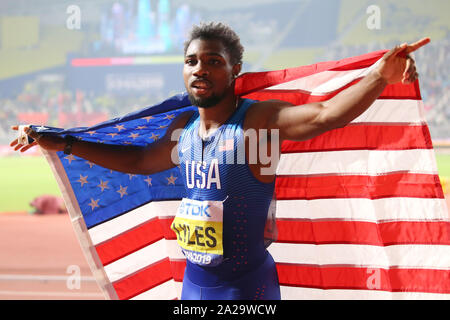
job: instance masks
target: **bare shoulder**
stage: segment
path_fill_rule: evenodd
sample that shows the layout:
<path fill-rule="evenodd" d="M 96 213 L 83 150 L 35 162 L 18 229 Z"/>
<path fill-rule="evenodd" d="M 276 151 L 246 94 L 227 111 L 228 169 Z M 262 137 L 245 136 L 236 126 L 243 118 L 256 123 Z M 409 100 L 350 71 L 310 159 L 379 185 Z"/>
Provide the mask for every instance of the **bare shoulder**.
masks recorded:
<path fill-rule="evenodd" d="M 247 129 L 251 128 L 256 129 L 268 128 L 268 124 L 273 117 L 276 117 L 278 111 L 286 107 L 292 106 L 292 104 L 288 102 L 280 100 L 268 100 L 266 101 L 259 101 L 252 104 L 247 111 L 244 124 L 244 128 Z"/>

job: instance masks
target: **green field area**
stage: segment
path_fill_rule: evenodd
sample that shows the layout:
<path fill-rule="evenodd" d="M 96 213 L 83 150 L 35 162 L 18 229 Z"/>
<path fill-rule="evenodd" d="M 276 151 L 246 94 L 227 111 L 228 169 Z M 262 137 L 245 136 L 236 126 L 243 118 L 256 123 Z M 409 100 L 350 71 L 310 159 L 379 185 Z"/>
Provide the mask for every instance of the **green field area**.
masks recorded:
<path fill-rule="evenodd" d="M 46 194 L 61 195 L 55 179 L 47 162 L 44 157 L 6 157 L 0 159 L 0 212 L 31 211 L 29 203 L 35 197 L 39 195 Z M 437 154 L 436 157 L 440 177 L 450 181 L 450 154 Z"/>
<path fill-rule="evenodd" d="M 39 195 L 46 194 L 61 195 L 55 179 L 52 173 L 49 165 L 44 157 L 19 157 L 8 157 L 0 158 L 0 174 L 1 178 L 0 187 L 0 212 L 23 211 L 27 211 L 32 210 L 28 203 Z"/>

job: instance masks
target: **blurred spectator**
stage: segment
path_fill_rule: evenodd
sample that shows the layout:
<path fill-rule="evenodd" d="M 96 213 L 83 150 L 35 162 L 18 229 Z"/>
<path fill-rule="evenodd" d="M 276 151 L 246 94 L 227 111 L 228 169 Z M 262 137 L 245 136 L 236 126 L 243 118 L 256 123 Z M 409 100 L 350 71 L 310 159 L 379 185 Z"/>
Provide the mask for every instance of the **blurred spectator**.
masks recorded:
<path fill-rule="evenodd" d="M 33 199 L 33 201 L 29 205 L 33 207 L 33 211 L 31 211 L 31 214 L 61 214 L 68 213 L 64 203 L 63 199 L 60 197 L 52 195 L 42 195 Z"/>

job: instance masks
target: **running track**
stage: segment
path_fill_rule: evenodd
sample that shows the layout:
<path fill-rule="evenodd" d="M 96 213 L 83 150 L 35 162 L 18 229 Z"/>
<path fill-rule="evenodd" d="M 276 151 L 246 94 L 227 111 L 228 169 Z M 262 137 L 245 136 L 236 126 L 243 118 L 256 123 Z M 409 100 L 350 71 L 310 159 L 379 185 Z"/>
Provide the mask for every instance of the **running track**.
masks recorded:
<path fill-rule="evenodd" d="M 56 215 L 36 216 L 14 213 L 16 214 L 0 214 L 0 300 L 28 300 L 32 299 L 43 300 L 95 300 L 104 299 L 103 295 L 93 278 L 89 268 L 73 231 L 68 215 Z M 74 269 L 79 270 L 80 280 L 78 289 L 75 282 L 71 282 L 69 276 L 73 276 Z"/>
<path fill-rule="evenodd" d="M 0 300 L 103 300 L 104 297 L 93 278 L 74 233 L 68 215 L 31 216 L 26 214 L 14 213 L 15 214 L 0 213 Z M 67 280 L 70 275 L 70 266 L 74 266 L 80 270 L 80 288 L 70 288 L 71 282 Z M 450 195 L 447 195 L 447 205 L 450 209 Z"/>

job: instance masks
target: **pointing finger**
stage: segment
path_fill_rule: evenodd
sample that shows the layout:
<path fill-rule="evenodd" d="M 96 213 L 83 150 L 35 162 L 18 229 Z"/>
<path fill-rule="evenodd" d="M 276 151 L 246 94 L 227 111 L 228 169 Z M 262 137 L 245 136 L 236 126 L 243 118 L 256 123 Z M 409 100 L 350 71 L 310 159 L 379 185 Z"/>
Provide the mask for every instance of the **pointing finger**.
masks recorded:
<path fill-rule="evenodd" d="M 427 38 L 423 38 L 416 42 L 412 44 L 407 47 L 406 52 L 407 53 L 413 52 L 422 47 L 430 42 L 430 38 L 426 37 Z"/>

